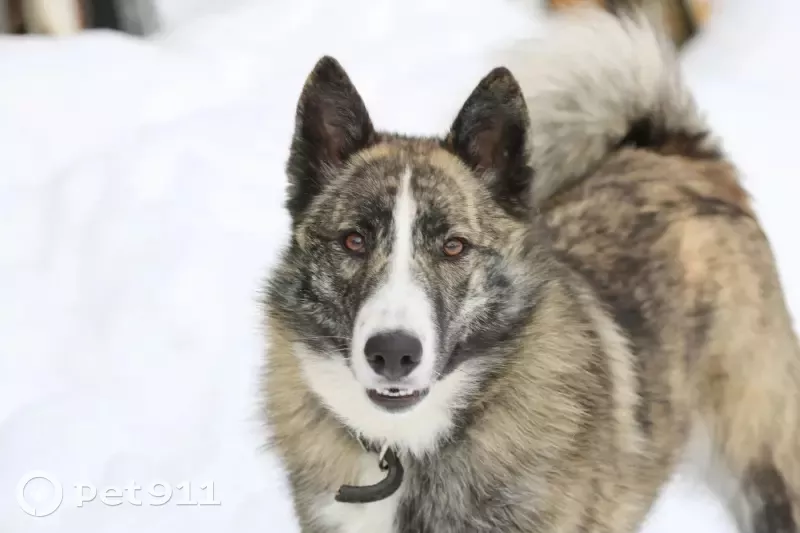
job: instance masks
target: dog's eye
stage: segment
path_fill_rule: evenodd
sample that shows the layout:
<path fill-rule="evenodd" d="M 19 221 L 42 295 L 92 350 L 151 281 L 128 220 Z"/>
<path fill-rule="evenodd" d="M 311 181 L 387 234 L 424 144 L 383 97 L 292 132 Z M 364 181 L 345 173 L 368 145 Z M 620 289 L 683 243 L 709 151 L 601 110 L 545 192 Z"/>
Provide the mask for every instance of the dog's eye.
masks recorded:
<path fill-rule="evenodd" d="M 460 256 L 466 249 L 467 245 L 466 241 L 460 238 L 452 238 L 447 240 L 444 244 L 442 249 L 444 254 L 448 257 L 453 258 Z"/>
<path fill-rule="evenodd" d="M 345 235 L 342 241 L 344 247 L 349 251 L 356 254 L 363 254 L 366 250 L 366 241 L 363 235 L 357 232 L 350 232 Z"/>

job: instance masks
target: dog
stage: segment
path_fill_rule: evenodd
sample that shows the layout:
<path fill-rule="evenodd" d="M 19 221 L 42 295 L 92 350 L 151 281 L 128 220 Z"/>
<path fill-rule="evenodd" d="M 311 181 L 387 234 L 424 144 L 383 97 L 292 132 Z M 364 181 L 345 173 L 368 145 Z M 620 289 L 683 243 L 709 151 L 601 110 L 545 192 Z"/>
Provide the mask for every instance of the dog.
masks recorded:
<path fill-rule="evenodd" d="M 516 44 L 471 92 L 443 138 L 412 137 L 375 130 L 364 103 L 342 66 L 331 56 L 319 60 L 301 90 L 287 168 L 291 237 L 266 285 L 264 302 L 267 345 L 262 396 L 270 443 L 286 469 L 299 526 L 304 533 L 632 533 L 638 530 L 674 469 L 683 464 L 700 467 L 746 533 L 797 533 L 800 516 L 800 353 L 771 249 L 737 173 L 682 80 L 670 41 L 642 15 L 585 8 L 559 14 L 547 23 L 546 39 Z"/>

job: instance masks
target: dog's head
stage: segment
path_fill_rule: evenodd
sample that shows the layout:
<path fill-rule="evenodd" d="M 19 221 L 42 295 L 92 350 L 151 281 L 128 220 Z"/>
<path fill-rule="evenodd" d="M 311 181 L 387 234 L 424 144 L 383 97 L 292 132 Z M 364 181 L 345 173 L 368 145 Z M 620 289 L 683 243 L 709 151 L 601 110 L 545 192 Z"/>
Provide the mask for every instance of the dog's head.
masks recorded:
<path fill-rule="evenodd" d="M 360 96 L 342 67 L 330 56 L 320 60 L 308 78 L 298 104 L 295 131 L 287 168 L 289 186 L 287 206 L 292 218 L 292 240 L 270 284 L 269 304 L 291 333 L 308 383 L 324 404 L 352 429 L 377 442 L 387 441 L 417 454 L 429 451 L 452 428 L 455 414 L 467 404 L 487 375 L 502 364 L 502 359 L 533 309 L 538 282 L 531 259 L 538 249 L 530 234 L 529 194 L 532 172 L 527 162 L 527 111 L 521 90 L 509 71 L 499 67 L 487 75 L 469 96 L 444 139 L 410 138 L 376 132 Z"/>

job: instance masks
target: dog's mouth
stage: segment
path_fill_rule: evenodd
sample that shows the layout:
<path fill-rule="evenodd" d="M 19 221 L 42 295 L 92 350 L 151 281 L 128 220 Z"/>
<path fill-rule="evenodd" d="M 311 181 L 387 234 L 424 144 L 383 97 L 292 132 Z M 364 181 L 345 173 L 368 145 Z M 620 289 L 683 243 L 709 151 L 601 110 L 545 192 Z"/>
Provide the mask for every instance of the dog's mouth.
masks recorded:
<path fill-rule="evenodd" d="M 386 410 L 392 412 L 397 412 L 404 411 L 412 407 L 421 401 L 428 393 L 428 389 L 413 389 L 393 387 L 378 390 L 372 389 L 367 391 L 368 396 L 373 403 Z"/>

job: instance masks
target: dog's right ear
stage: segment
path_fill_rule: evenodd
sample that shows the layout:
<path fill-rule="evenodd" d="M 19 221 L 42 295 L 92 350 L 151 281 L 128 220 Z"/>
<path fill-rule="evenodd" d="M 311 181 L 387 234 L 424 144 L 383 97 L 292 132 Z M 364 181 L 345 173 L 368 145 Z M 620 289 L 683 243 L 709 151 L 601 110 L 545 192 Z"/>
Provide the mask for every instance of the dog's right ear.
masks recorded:
<path fill-rule="evenodd" d="M 287 206 L 293 218 L 303 212 L 331 175 L 355 153 L 374 142 L 375 132 L 364 103 L 348 76 L 337 60 L 328 55 L 319 60 L 307 79 L 297 105 L 295 128 L 287 168 L 289 183 L 289 195 Z"/>

